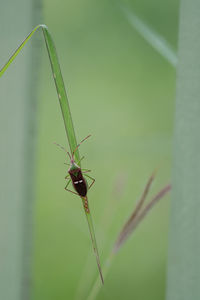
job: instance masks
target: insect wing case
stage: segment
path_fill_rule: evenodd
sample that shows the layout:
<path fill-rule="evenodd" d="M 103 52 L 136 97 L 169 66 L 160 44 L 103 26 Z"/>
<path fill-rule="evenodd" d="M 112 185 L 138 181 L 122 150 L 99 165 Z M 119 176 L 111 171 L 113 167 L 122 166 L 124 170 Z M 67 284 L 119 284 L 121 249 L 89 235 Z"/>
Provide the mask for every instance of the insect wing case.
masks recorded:
<path fill-rule="evenodd" d="M 82 169 L 76 169 L 74 170 L 70 170 L 69 173 L 71 177 L 73 186 L 74 186 L 74 188 L 80 196 L 85 197 L 87 193 L 87 185 L 86 181 L 83 176 L 81 170 Z"/>

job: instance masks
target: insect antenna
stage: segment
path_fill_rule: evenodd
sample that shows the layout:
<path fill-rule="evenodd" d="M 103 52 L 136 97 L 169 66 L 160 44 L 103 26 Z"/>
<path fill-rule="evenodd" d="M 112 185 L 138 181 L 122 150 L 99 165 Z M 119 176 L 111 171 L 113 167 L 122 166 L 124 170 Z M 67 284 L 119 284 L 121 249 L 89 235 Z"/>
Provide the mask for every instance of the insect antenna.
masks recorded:
<path fill-rule="evenodd" d="M 71 160 L 71 156 L 69 152 L 62 146 L 59 144 L 54 142 L 55 146 L 56 145 L 63 150 L 69 155 L 70 160 Z"/>
<path fill-rule="evenodd" d="M 91 136 L 91 134 L 86 137 L 77 145 L 72 154 L 72 158 L 74 155 L 74 154 L 82 143 Z"/>

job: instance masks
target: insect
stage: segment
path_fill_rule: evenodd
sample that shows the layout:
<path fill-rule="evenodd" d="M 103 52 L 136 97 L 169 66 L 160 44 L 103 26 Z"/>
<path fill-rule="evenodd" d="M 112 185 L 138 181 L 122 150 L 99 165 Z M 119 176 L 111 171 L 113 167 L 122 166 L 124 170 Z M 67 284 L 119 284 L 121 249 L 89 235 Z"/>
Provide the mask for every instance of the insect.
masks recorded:
<path fill-rule="evenodd" d="M 73 151 L 71 156 L 68 151 L 66 151 L 61 145 L 54 143 L 58 146 L 64 150 L 69 156 L 70 160 L 70 164 L 66 163 L 65 164 L 70 166 L 68 170 L 68 175 L 64 178 L 68 181 L 65 187 L 65 190 L 70 192 L 81 197 L 85 199 L 84 205 L 85 209 L 89 214 L 89 210 L 87 198 L 87 193 L 90 188 L 91 188 L 95 181 L 95 179 L 85 173 L 91 172 L 92 171 L 87 169 L 83 169 L 79 166 L 81 159 L 82 161 L 84 157 L 81 158 L 77 164 L 74 159 L 74 154 L 82 143 L 92 135 L 89 135 L 81 141 Z M 86 176 L 93 181 L 92 182 L 88 187 L 88 183 L 84 177 L 85 176 Z M 71 181 L 75 191 L 68 189 L 70 183 Z"/>

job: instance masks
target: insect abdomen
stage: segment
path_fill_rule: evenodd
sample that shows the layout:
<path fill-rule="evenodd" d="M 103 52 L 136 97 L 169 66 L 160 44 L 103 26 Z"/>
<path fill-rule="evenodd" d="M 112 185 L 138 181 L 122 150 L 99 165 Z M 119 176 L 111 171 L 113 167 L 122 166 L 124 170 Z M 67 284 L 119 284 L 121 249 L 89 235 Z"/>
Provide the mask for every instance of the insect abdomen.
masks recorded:
<path fill-rule="evenodd" d="M 87 193 L 87 186 L 85 181 L 84 178 L 83 179 L 74 181 L 73 184 L 74 187 L 77 192 L 80 196 L 85 197 Z"/>
<path fill-rule="evenodd" d="M 87 194 L 87 185 L 86 181 L 83 176 L 81 170 L 78 170 L 77 174 L 76 172 L 76 175 L 71 172 L 69 172 L 69 173 L 71 177 L 74 188 L 78 194 L 82 197 L 85 197 Z"/>

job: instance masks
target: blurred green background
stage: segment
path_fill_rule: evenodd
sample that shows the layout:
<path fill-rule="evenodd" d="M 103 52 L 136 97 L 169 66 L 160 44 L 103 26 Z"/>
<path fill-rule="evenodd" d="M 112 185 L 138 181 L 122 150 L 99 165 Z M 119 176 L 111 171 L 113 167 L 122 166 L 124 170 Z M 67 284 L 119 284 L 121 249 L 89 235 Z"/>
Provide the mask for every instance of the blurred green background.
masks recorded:
<path fill-rule="evenodd" d="M 44 0 L 44 20 L 53 36 L 56 46 L 66 86 L 78 142 L 90 133 L 91 138 L 81 146 L 80 153 L 85 156 L 82 167 L 92 169 L 92 175 L 96 178 L 96 182 L 89 194 L 89 198 L 102 264 L 105 260 L 109 251 L 126 219 L 130 214 L 148 179 L 154 169 L 158 168 L 157 177 L 151 192 L 151 196 L 170 181 L 175 89 L 175 69 L 149 45 L 130 25 L 115 1 L 77 0 L 56 1 Z M 43 45 L 39 97 L 38 138 L 37 156 L 36 195 L 34 229 L 33 300 L 41 300 L 86 299 L 94 279 L 97 275 L 97 268 L 91 245 L 88 229 L 81 202 L 77 197 L 64 191 L 65 182 L 64 178 L 67 173 L 66 154 L 54 145 L 55 141 L 68 148 L 66 135 L 46 50 Z M 167 253 L 169 196 L 164 198 L 119 252 L 106 279 L 105 285 L 96 299 L 115 299 L 160 300 L 165 299 L 165 288 Z M 150 25 L 176 49 L 177 39 L 179 1 L 138 0 L 121 2 Z M 121 186 L 121 197 L 116 196 L 116 183 Z M 89 258 L 89 265 L 84 266 Z"/>

